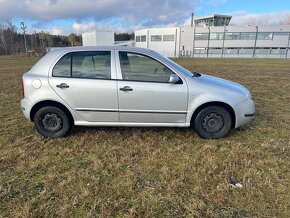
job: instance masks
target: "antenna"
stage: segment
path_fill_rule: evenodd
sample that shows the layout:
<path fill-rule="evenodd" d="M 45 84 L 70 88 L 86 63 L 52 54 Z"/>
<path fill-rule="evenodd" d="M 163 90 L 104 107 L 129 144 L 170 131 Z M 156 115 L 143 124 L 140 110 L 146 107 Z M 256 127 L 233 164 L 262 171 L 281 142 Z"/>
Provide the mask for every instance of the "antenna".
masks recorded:
<path fill-rule="evenodd" d="M 19 23 L 21 24 L 21 29 L 23 30 L 24 40 L 25 49 L 26 55 L 28 53 L 27 49 L 26 36 L 26 32 L 27 26 L 25 26 L 24 22 Z"/>

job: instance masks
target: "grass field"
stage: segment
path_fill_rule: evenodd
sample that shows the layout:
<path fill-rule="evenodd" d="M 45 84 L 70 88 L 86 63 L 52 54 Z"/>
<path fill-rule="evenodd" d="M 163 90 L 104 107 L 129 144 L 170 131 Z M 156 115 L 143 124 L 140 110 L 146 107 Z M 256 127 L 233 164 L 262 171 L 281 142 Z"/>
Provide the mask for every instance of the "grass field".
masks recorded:
<path fill-rule="evenodd" d="M 192 129 L 166 128 L 74 128 L 69 137 L 55 140 L 47 140 L 38 135 L 32 124 L 24 118 L 19 108 L 19 102 L 21 98 L 21 75 L 36 62 L 36 58 L 14 57 L 0 57 L 0 210 L 0 217 L 37 217 L 41 216 L 84 217 L 96 216 L 109 217 L 183 217 L 290 217 L 290 61 L 282 60 L 248 60 L 176 59 L 177 62 L 189 69 L 235 81 L 244 85 L 250 89 L 256 104 L 257 113 L 254 122 L 240 129 L 232 131 L 229 136 L 221 140 L 201 140 Z M 241 188 L 229 188 L 228 181 L 232 175 L 244 186 Z"/>

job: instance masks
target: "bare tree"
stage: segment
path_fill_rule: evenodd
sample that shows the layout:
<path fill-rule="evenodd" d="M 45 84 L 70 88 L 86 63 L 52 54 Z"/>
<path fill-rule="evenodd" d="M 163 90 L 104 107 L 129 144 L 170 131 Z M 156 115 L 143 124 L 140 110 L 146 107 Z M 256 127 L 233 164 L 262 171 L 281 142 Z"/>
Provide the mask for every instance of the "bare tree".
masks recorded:
<path fill-rule="evenodd" d="M 13 49 L 12 50 L 13 43 L 11 43 L 11 42 L 14 37 L 15 32 L 15 28 L 13 26 L 11 22 L 8 22 L 8 26 L 6 25 L 0 24 L 0 48 L 1 46 L 4 51 L 4 52 L 7 56 Z"/>
<path fill-rule="evenodd" d="M 8 28 L 7 30 L 8 32 L 10 43 L 9 48 L 10 46 L 10 51 L 11 53 L 15 53 L 15 39 L 17 32 L 17 27 L 15 25 L 14 26 L 12 22 L 8 20 L 7 22 Z"/>
<path fill-rule="evenodd" d="M 270 21 L 272 17 L 270 16 L 266 16 L 268 17 L 263 17 L 261 21 L 261 25 L 264 26 L 268 26 L 269 22 Z"/>
<path fill-rule="evenodd" d="M 0 25 L 0 45 L 4 50 L 5 54 L 7 55 L 6 41 L 5 32 L 5 27 L 4 25 Z"/>
<path fill-rule="evenodd" d="M 23 30 L 24 42 L 26 55 L 28 53 L 26 39 L 26 32 L 27 26 L 25 26 L 24 22 L 21 22 L 21 29 Z"/>
<path fill-rule="evenodd" d="M 76 41 L 76 37 L 77 39 L 76 34 L 72 33 L 68 36 L 68 39 L 71 44 L 71 46 L 74 46 Z"/>
<path fill-rule="evenodd" d="M 39 33 L 39 38 L 41 41 L 42 48 L 44 48 L 44 42 L 46 39 L 46 35 L 43 31 Z"/>

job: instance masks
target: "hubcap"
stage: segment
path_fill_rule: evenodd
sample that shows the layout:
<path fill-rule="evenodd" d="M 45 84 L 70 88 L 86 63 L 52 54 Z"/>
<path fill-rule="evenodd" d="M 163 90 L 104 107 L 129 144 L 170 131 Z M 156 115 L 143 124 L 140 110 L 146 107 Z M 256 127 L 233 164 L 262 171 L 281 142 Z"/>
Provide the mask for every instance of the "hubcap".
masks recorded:
<path fill-rule="evenodd" d="M 61 130 L 63 125 L 63 119 L 62 121 L 61 117 L 54 113 L 47 113 L 42 117 L 40 121 L 41 121 L 41 125 L 45 131 L 47 131 L 49 133 L 55 133 Z"/>
<path fill-rule="evenodd" d="M 202 118 L 202 126 L 203 130 L 209 133 L 218 133 L 224 126 L 224 120 L 222 116 L 218 113 L 214 112 L 212 112 L 206 115 Z"/>

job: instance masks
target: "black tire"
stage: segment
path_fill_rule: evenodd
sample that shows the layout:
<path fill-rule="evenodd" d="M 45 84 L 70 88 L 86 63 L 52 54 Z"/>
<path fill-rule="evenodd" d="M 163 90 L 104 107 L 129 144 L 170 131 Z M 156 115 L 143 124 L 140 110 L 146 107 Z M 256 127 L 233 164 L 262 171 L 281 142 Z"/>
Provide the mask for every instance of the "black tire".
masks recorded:
<path fill-rule="evenodd" d="M 199 136 L 205 139 L 219 139 L 225 137 L 230 131 L 232 127 L 232 119 L 230 114 L 225 108 L 218 106 L 210 106 L 203 109 L 199 112 L 195 118 L 194 123 L 195 130 L 196 130 Z"/>
<path fill-rule="evenodd" d="M 72 124 L 69 118 L 69 117 L 64 111 L 57 107 L 53 106 L 46 106 L 41 108 L 35 113 L 34 120 L 35 127 L 38 132 L 38 133 L 47 138 L 57 138 L 66 136 L 69 132 L 72 126 Z"/>

